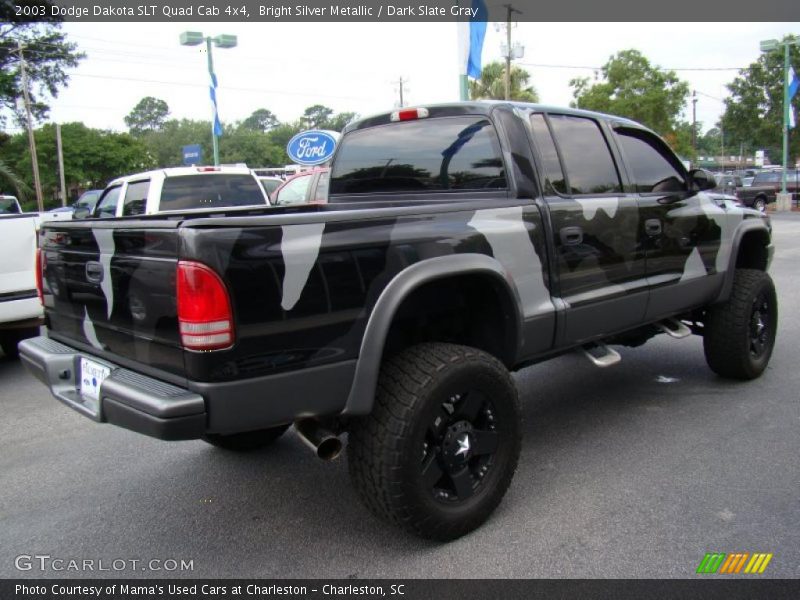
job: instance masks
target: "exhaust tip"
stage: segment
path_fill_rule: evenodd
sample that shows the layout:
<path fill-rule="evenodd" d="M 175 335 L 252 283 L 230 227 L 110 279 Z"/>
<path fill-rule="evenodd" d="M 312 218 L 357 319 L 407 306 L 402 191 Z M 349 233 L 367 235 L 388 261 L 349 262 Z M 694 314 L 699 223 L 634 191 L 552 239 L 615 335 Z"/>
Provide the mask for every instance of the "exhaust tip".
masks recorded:
<path fill-rule="evenodd" d="M 322 441 L 316 449 L 317 458 L 328 461 L 336 459 L 341 453 L 343 445 L 340 439 L 335 437 L 331 437 Z"/>
<path fill-rule="evenodd" d="M 295 422 L 295 429 L 301 440 L 312 449 L 318 458 L 328 461 L 336 459 L 341 454 L 343 447 L 343 443 L 335 433 L 324 427 L 317 421 L 313 419 L 304 419 L 299 421 Z"/>

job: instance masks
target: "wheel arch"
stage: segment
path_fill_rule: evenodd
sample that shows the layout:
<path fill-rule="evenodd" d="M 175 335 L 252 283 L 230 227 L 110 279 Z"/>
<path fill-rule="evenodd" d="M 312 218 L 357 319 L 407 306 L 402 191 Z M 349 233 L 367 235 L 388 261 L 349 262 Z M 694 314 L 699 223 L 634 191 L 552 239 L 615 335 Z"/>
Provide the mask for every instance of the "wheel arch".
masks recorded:
<path fill-rule="evenodd" d="M 749 221 L 743 221 L 736 230 L 732 244 L 729 262 L 721 291 L 715 302 L 723 302 L 729 298 L 733 287 L 735 272 L 737 268 L 747 268 L 767 271 L 772 257 L 771 233 L 767 225 L 760 219 Z"/>
<path fill-rule="evenodd" d="M 514 364 L 519 349 L 522 318 L 519 301 L 500 263 L 490 256 L 479 254 L 460 254 L 423 260 L 410 266 L 393 278 L 380 295 L 369 317 L 362 340 L 352 385 L 343 415 L 363 415 L 371 412 L 381 364 L 384 357 L 385 345 L 396 317 L 404 302 L 427 284 L 444 281 L 477 276 L 491 279 L 503 296 L 499 299 L 509 310 L 511 317 L 505 324 L 500 354 L 497 358 L 508 367 Z"/>

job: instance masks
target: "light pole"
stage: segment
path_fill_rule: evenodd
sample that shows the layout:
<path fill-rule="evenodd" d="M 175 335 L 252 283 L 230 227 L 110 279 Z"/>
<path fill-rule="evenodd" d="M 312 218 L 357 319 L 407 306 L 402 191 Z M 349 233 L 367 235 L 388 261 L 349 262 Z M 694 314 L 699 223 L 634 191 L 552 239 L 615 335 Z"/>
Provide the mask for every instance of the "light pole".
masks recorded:
<path fill-rule="evenodd" d="M 765 53 L 775 51 L 783 47 L 784 53 L 783 84 L 783 126 L 782 133 L 783 155 L 782 189 L 781 193 L 785 195 L 787 190 L 788 140 L 789 114 L 790 109 L 789 86 L 788 77 L 790 61 L 790 47 L 794 45 L 800 45 L 800 36 L 788 36 L 782 41 L 773 39 L 760 42 L 760 50 Z"/>
<path fill-rule="evenodd" d="M 213 66 L 212 45 L 221 48 L 234 48 L 237 44 L 237 37 L 233 35 L 221 34 L 215 37 L 207 36 L 200 32 L 187 31 L 180 34 L 180 44 L 186 46 L 196 46 L 206 42 L 208 68 L 210 79 L 210 96 L 212 104 L 212 137 L 214 161 L 215 166 L 219 165 L 219 154 L 218 139 L 222 132 L 222 128 L 218 115 L 218 111 L 216 95 L 217 81 Z"/>

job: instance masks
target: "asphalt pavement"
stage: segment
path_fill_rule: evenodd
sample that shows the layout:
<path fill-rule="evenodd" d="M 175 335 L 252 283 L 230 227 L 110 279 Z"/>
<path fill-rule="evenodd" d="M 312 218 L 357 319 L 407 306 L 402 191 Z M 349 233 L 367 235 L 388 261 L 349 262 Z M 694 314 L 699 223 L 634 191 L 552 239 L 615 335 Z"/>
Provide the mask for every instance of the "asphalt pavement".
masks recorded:
<path fill-rule="evenodd" d="M 0 577 L 300 577 L 639 578 L 692 577 L 706 552 L 766 552 L 774 555 L 762 577 L 800 577 L 800 283 L 800 213 L 773 216 L 776 251 L 772 271 L 779 293 L 780 320 L 777 344 L 769 370 L 755 382 L 739 383 L 722 380 L 706 367 L 700 338 L 674 340 L 662 336 L 637 349 L 621 348 L 622 363 L 601 371 L 575 353 L 526 369 L 516 375 L 524 407 L 524 441 L 519 467 L 507 496 L 492 518 L 478 531 L 446 545 L 420 540 L 374 518 L 361 504 L 349 482 L 345 457 L 330 463 L 320 461 L 290 432 L 269 449 L 245 455 L 230 454 L 199 441 L 164 443 L 108 425 L 97 425 L 60 404 L 15 361 L 0 359 Z M 189 560 L 193 570 L 167 570 Z"/>

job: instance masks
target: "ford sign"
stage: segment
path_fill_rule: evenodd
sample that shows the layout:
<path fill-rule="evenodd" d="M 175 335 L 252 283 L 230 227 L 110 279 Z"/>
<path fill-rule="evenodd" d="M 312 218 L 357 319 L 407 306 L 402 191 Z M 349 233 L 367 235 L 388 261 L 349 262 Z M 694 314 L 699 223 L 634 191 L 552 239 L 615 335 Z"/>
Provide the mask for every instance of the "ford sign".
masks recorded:
<path fill-rule="evenodd" d="M 300 133 L 291 138 L 287 145 L 286 151 L 290 159 L 297 164 L 310 166 L 324 163 L 331 159 L 334 152 L 339 134 L 337 132 L 321 130 L 308 130 Z"/>

